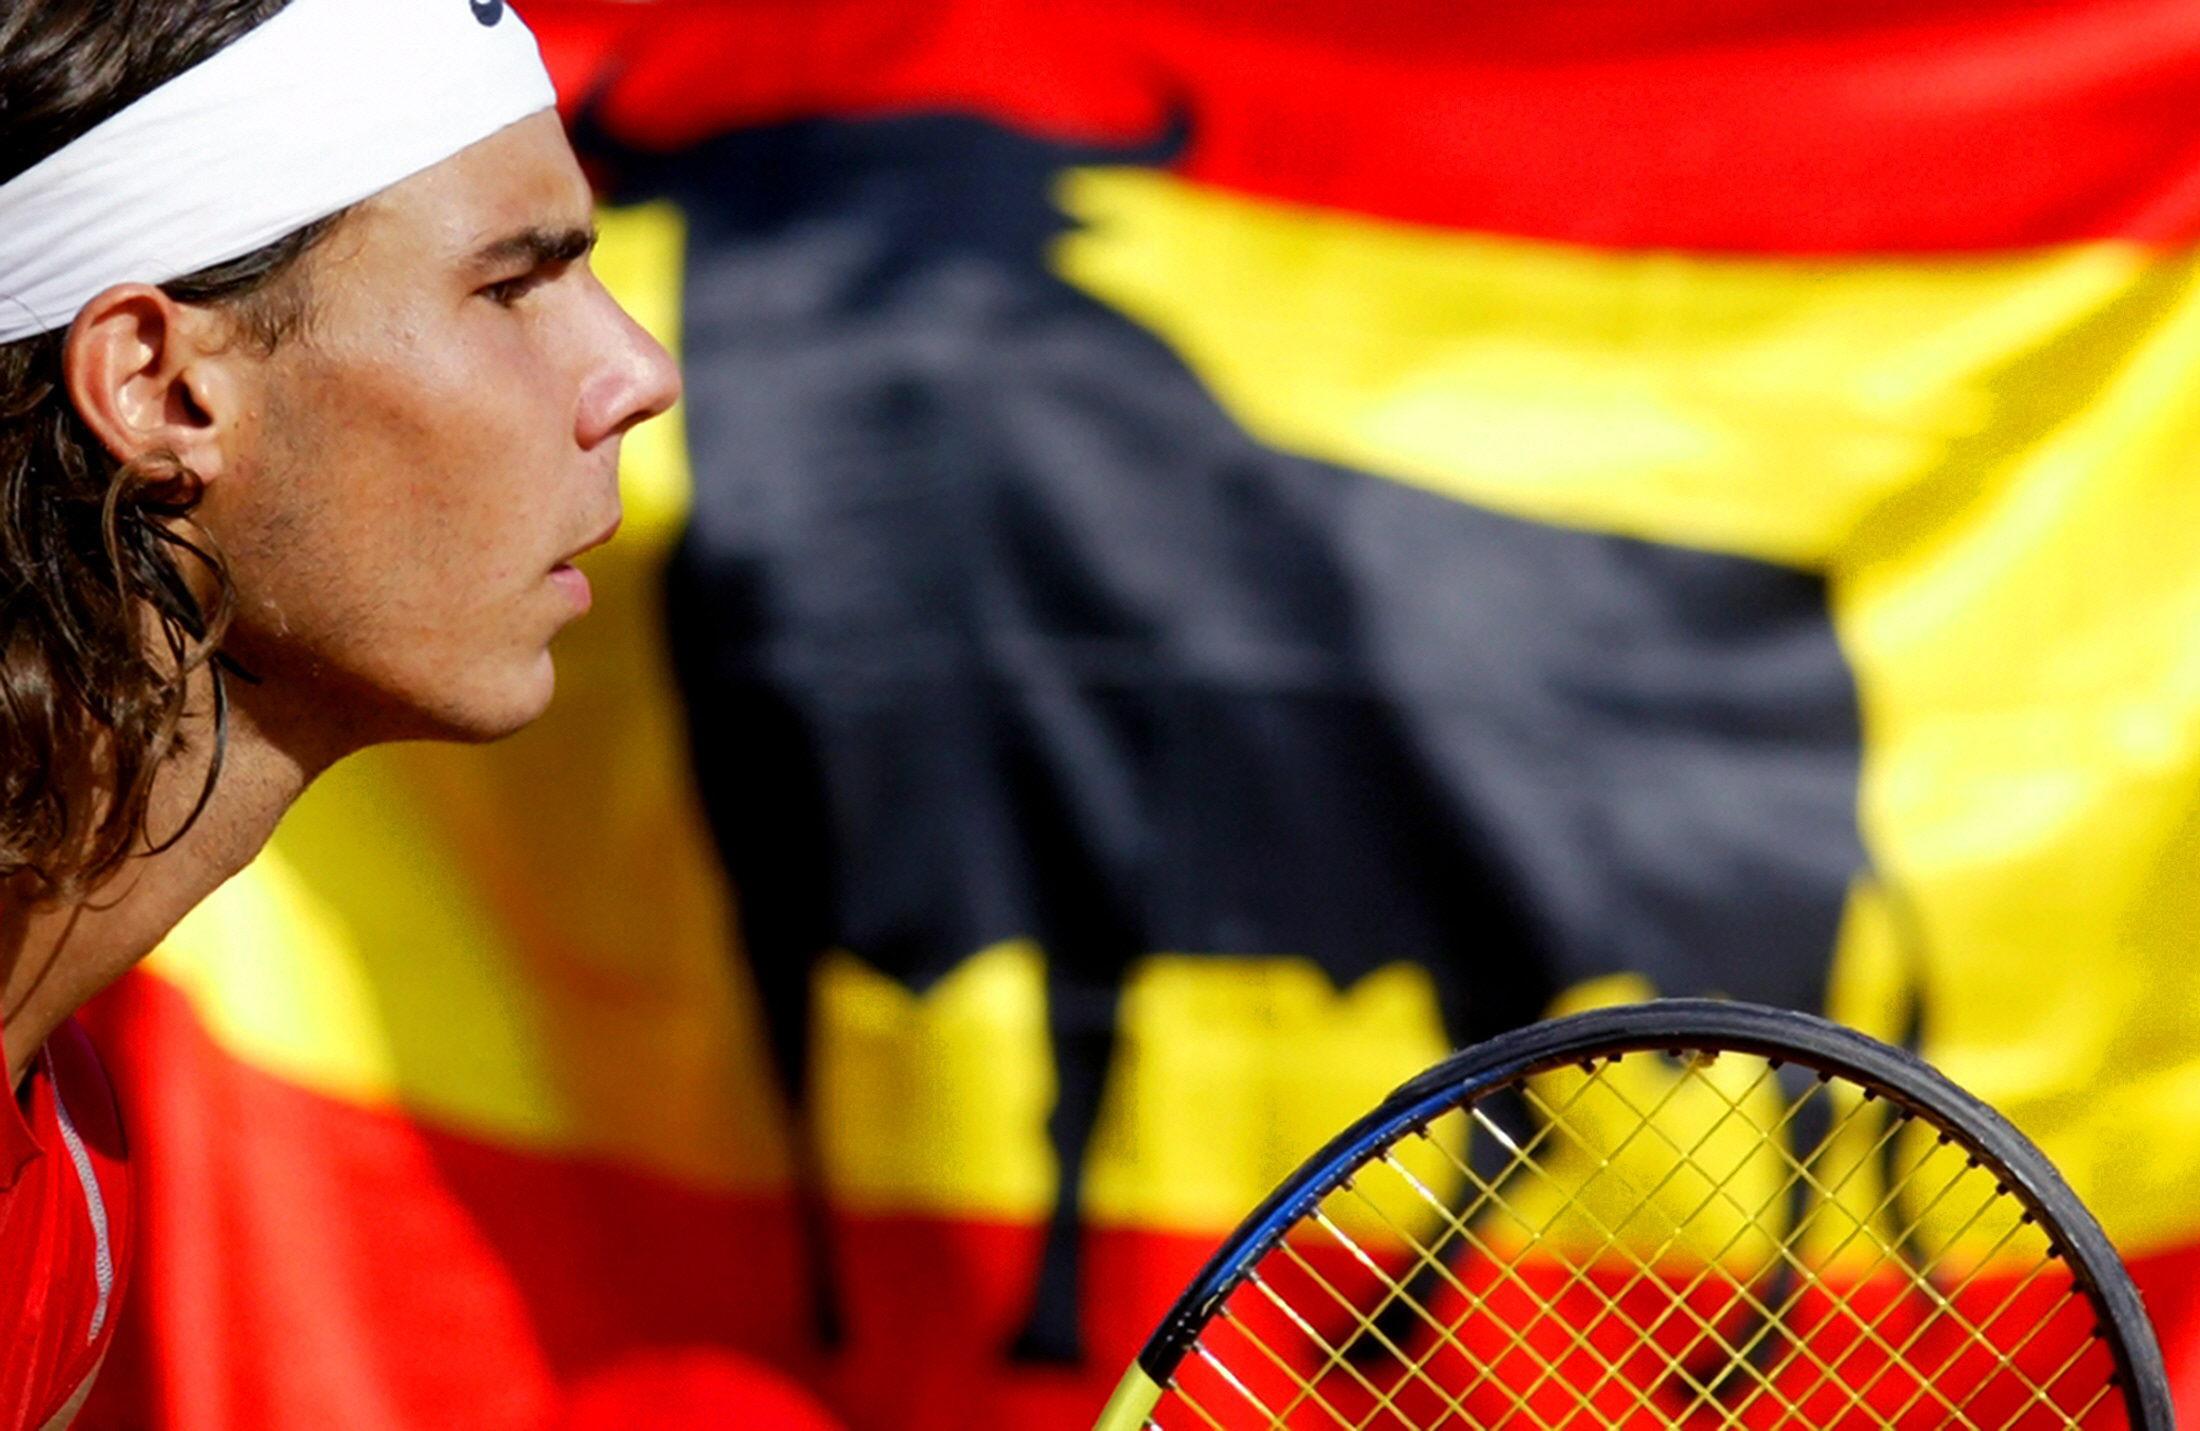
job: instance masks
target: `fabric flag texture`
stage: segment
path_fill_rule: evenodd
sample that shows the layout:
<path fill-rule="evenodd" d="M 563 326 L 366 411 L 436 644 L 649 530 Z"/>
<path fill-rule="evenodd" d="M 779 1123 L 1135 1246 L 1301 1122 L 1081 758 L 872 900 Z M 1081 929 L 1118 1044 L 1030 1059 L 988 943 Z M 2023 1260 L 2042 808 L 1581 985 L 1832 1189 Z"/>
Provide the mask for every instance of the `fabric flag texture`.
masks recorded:
<path fill-rule="evenodd" d="M 686 409 L 629 444 L 627 535 L 591 559 L 599 609 L 560 645 L 561 700 L 541 726 L 493 750 L 389 749 L 345 765 L 99 1014 L 147 1179 L 138 1298 L 91 1424 L 176 1428 L 664 1425 L 1079 1428 L 1212 1242 L 1326 1135 L 1449 1046 L 1549 1012 L 1648 995 L 1716 993 L 1820 1010 L 1923 1052 L 2037 1139 L 2132 1261 L 2189 1416 L 2200 1404 L 2200 481 L 2200 13 L 2184 0 L 1748 0 L 1473 8 L 1430 0 L 535 0 L 526 6 L 608 199 L 600 266 L 685 363 Z"/>

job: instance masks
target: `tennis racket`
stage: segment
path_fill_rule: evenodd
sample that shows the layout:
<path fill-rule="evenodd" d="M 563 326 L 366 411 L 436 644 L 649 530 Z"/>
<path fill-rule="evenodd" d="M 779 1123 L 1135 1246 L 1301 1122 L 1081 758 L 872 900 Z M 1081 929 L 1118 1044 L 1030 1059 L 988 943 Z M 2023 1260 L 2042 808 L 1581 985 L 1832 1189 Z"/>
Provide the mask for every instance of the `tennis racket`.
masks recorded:
<path fill-rule="evenodd" d="M 1520 1029 L 1464 1051 L 1404 1085 L 1305 1164 L 1228 1239 L 1146 1345 L 1102 1415 L 1097 1431 L 1299 1431 L 1634 1431 L 1638 1428 L 1964 1428 L 1969 1431 L 2172 1427 L 2160 1354 L 2135 1290 L 2107 1238 L 2040 1152 L 2000 1116 L 1917 1058 L 1815 1017 L 1737 1003 L 1674 999 L 1586 1013 Z"/>

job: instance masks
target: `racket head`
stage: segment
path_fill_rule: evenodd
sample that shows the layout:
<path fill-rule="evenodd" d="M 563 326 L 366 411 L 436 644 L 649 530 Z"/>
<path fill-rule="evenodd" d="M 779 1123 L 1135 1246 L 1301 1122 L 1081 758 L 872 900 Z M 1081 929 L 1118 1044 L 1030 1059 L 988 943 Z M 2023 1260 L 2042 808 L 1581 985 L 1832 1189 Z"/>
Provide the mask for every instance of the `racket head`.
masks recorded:
<path fill-rule="evenodd" d="M 1727 1001 L 1675 999 L 1594 1011 L 1530 1026 L 1475 1045 L 1411 1080 L 1304 1163 L 1223 1244 L 1150 1338 L 1100 1426 L 1426 1430 L 1611 1431 L 1656 1426 L 1757 1427 L 2170 1428 L 2172 1408 L 2159 1351 L 2131 1279 L 2097 1223 L 2037 1148 L 2001 1116 L 1917 1057 L 1815 1016 Z"/>

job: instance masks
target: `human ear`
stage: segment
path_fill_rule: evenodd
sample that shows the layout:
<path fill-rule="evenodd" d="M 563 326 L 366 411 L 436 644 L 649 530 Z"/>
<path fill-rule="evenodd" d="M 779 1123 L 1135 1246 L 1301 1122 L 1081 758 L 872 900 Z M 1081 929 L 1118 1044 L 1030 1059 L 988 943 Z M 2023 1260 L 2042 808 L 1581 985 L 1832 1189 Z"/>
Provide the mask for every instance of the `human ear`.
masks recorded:
<path fill-rule="evenodd" d="M 243 356 L 222 318 L 210 311 L 177 302 L 154 286 L 128 283 L 105 290 L 81 310 L 64 343 L 63 382 L 78 414 L 115 461 L 126 463 L 155 454 L 169 455 L 202 481 L 221 477 L 239 423 L 244 419 L 236 368 Z"/>

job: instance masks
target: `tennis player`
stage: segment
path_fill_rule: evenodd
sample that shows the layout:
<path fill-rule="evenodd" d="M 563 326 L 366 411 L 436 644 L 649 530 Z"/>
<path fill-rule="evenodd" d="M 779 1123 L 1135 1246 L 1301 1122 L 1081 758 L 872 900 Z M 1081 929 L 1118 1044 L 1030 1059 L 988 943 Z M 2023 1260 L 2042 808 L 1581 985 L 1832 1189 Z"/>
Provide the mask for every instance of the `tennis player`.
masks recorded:
<path fill-rule="evenodd" d="M 551 639 L 590 605 L 573 558 L 613 535 L 620 436 L 676 399 L 676 370 L 590 274 L 592 194 L 565 140 L 534 39 L 503 0 L 10 0 L 0 8 L 0 1031 L 10 1097 L 0 1109 L 0 1428 L 64 1425 L 108 1346 L 130 1265 L 128 1160 L 109 1086 L 70 1016 L 260 849 L 284 811 L 331 762 L 377 741 L 497 738 L 530 722 L 552 697 Z"/>

